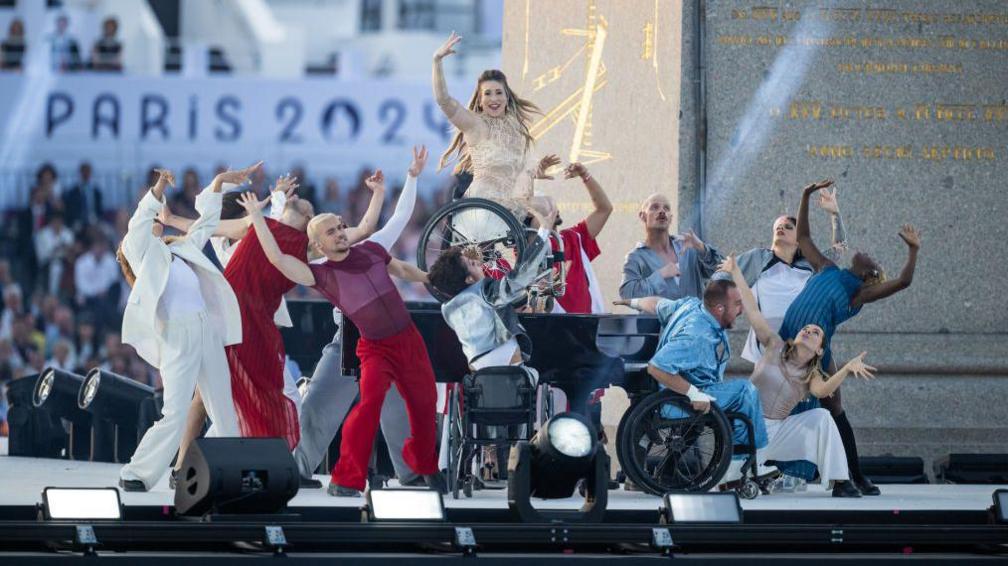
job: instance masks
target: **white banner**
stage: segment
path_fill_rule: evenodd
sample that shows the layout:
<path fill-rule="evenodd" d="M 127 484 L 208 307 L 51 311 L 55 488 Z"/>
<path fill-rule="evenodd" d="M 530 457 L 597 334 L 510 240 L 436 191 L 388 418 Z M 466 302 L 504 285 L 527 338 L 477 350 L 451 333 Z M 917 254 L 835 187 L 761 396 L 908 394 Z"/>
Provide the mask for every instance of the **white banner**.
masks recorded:
<path fill-rule="evenodd" d="M 196 80 L 179 77 L 140 77 L 97 75 L 4 75 L 0 77 L 0 171 L 32 170 L 44 161 L 52 162 L 61 170 L 73 169 L 82 159 L 93 162 L 96 170 L 134 172 L 155 163 L 175 168 L 194 166 L 205 171 L 220 163 L 241 164 L 264 158 L 272 170 L 301 163 L 312 173 L 351 175 L 365 165 L 393 170 L 408 167 L 410 146 L 426 143 L 435 158 L 449 143 L 448 122 L 435 104 L 429 83 L 379 80 L 346 82 L 332 79 L 271 80 L 251 78 L 213 77 Z M 466 100 L 468 85 L 460 85 L 459 99 Z"/>

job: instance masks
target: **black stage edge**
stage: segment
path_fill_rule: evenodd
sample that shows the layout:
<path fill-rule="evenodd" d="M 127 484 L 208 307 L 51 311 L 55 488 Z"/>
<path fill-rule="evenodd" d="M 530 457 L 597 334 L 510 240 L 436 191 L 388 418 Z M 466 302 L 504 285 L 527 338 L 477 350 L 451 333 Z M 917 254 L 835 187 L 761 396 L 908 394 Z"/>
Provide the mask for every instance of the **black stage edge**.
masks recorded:
<path fill-rule="evenodd" d="M 838 524 L 903 526 L 926 525 L 982 526 L 994 523 L 991 510 L 803 510 L 744 510 L 744 523 L 751 525 L 779 525 L 783 524 L 828 525 Z M 359 523 L 361 515 L 360 509 L 352 507 L 288 507 L 287 512 L 301 516 L 302 523 Z M 446 512 L 447 521 L 460 524 L 514 523 L 514 519 L 508 509 L 468 508 L 448 508 Z M 658 521 L 658 500 L 654 509 L 607 510 L 603 525 L 647 525 Z M 172 508 L 164 506 L 124 506 L 124 518 L 128 521 L 173 521 Z M 35 506 L 0 506 L 0 528 L 8 521 L 33 521 L 38 512 Z"/>

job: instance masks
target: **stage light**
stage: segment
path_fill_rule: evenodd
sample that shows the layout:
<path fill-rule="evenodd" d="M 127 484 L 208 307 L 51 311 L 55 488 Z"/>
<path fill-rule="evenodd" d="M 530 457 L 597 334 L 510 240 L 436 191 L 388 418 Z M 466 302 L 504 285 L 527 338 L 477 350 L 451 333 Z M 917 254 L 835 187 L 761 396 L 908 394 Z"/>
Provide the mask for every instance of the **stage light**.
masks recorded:
<path fill-rule="evenodd" d="M 417 520 L 424 521 L 445 521 L 445 512 L 442 496 L 438 491 L 430 489 L 371 489 L 366 492 L 368 520 L 385 521 Z"/>
<path fill-rule="evenodd" d="M 553 417 L 545 423 L 531 441 L 518 443 L 511 451 L 508 467 L 508 491 L 509 507 L 523 522 L 548 522 L 556 520 L 575 522 L 600 522 L 606 509 L 609 472 L 609 460 L 604 451 L 598 449 L 595 431 L 585 417 L 576 413 L 563 413 Z M 531 504 L 531 498 L 558 499 L 572 497 L 580 480 L 584 480 L 585 503 L 580 510 L 535 510 Z"/>
<path fill-rule="evenodd" d="M 141 402 L 154 395 L 154 388 L 129 378 L 95 367 L 87 374 L 78 396 L 78 404 L 81 409 L 87 410 L 100 417 L 114 422 L 118 425 L 136 427 Z"/>
<path fill-rule="evenodd" d="M 728 493 L 666 493 L 663 498 L 663 505 L 659 510 L 665 523 L 670 524 L 695 523 L 742 523 L 742 510 L 736 492 Z"/>
<path fill-rule="evenodd" d="M 71 372 L 53 368 L 46 368 L 36 379 L 32 393 L 32 405 L 58 419 L 66 420 L 70 425 L 65 444 L 68 459 L 87 460 L 90 455 L 90 439 L 92 423 L 92 415 L 78 407 L 77 398 L 85 377 Z"/>
<path fill-rule="evenodd" d="M 998 489 L 993 492 L 993 511 L 996 522 L 1003 524 L 1008 524 L 1008 489 Z"/>
<path fill-rule="evenodd" d="M 95 367 L 87 375 L 78 393 L 77 401 L 79 407 L 93 414 L 97 421 L 93 423 L 92 436 L 92 460 L 126 462 L 132 455 L 138 443 L 138 429 L 140 406 L 144 400 L 154 395 L 154 388 L 126 377 Z"/>
<path fill-rule="evenodd" d="M 118 490 L 114 488 L 81 488 L 45 487 L 42 493 L 42 503 L 43 519 L 48 520 L 122 520 L 122 509 Z"/>

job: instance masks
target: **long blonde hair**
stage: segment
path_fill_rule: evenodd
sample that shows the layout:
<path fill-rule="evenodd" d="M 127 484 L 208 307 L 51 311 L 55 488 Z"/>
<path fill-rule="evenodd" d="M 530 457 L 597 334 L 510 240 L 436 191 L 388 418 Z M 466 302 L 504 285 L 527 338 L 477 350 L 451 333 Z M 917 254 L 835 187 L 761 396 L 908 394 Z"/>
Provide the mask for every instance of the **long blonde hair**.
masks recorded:
<path fill-rule="evenodd" d="M 511 89 L 503 72 L 495 69 L 483 71 L 478 79 L 476 86 L 467 106 L 469 110 L 481 114 L 483 110 L 480 101 L 480 92 L 482 83 L 489 81 L 496 81 L 502 83 L 507 97 L 505 113 L 511 112 L 516 114 L 524 137 L 526 141 L 525 148 L 526 152 L 534 140 L 529 130 L 529 124 L 534 113 L 542 114 L 541 110 L 531 101 L 518 97 Z M 438 171 L 442 170 L 452 158 L 453 152 L 459 161 L 453 171 L 454 174 L 472 171 L 472 164 L 466 142 L 461 131 L 456 128 L 450 145 L 440 158 Z"/>
<path fill-rule="evenodd" d="M 822 351 L 816 353 L 808 363 L 808 368 L 805 374 L 800 380 L 804 383 L 810 383 L 812 379 L 817 378 L 825 380 L 826 378 L 821 366 Z M 781 363 L 786 362 L 793 355 L 795 347 L 795 343 L 793 339 L 787 339 L 781 353 Z"/>

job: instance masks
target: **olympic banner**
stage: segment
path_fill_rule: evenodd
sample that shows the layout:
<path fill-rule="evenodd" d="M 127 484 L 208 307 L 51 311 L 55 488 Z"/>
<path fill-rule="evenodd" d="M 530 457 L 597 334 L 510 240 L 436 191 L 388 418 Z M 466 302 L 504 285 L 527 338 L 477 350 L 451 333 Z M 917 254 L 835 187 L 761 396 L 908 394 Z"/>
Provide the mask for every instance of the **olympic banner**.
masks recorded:
<path fill-rule="evenodd" d="M 50 161 L 59 168 L 74 167 L 84 158 L 95 162 L 96 168 L 131 170 L 153 163 L 176 167 L 190 166 L 209 168 L 218 163 L 241 163 L 256 159 L 278 162 L 280 167 L 300 162 L 319 171 L 343 174 L 367 164 L 380 167 L 405 167 L 409 146 L 425 143 L 434 154 L 447 146 L 450 125 L 435 104 L 429 83 L 391 80 L 343 81 L 327 78 L 291 80 L 221 77 L 194 79 L 179 77 L 143 77 L 92 75 L 5 75 L 0 76 L 0 169 L 8 171 Z"/>

